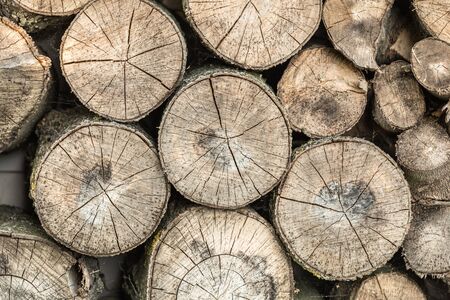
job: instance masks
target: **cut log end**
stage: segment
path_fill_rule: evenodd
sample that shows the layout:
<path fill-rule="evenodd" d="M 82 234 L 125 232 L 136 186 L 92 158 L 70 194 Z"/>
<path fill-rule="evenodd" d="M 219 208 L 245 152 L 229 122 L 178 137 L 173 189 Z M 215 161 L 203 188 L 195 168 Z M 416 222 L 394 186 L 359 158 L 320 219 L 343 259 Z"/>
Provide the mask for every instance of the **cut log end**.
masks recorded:
<path fill-rule="evenodd" d="M 447 13 L 450 9 L 450 0 L 413 0 L 412 3 L 414 7 L 416 13 L 421 23 L 430 34 L 446 42 L 450 43 L 450 27 L 446 26 L 450 23 L 450 15 Z"/>
<path fill-rule="evenodd" d="M 94 256 L 110 256 L 128 251 L 142 243 L 152 234 L 165 211 L 169 195 L 169 187 L 162 170 L 153 142 L 137 128 L 104 121 L 82 120 L 59 136 L 35 162 L 31 183 L 31 196 L 42 224 L 48 233 L 61 243 L 78 252 Z"/>
<path fill-rule="evenodd" d="M 159 3 L 142 0 L 133 0 L 124 4 L 121 0 L 98 0 L 90 3 L 77 15 L 63 38 L 61 49 L 61 64 L 63 73 L 74 92 L 87 108 L 107 118 L 127 122 L 139 120 L 157 107 L 169 96 L 184 74 L 187 51 L 183 35 L 174 18 Z"/>
<path fill-rule="evenodd" d="M 415 44 L 412 49 L 411 62 L 414 75 L 419 83 L 425 88 L 437 97 L 442 98 L 446 100 L 450 98 L 450 44 L 435 38 L 427 38 Z"/>
<path fill-rule="evenodd" d="M 350 130 L 356 124 L 363 114 L 366 106 L 368 85 L 361 71 L 336 51 L 329 48 L 320 47 L 304 50 L 292 59 L 278 85 L 278 96 L 286 108 L 288 118 L 292 127 L 296 130 L 301 131 L 312 137 L 322 137 L 338 135 Z"/>
<path fill-rule="evenodd" d="M 264 0 L 255 0 L 251 1 L 243 0 L 234 1 L 228 0 L 219 2 L 212 0 L 202 1 L 184 0 L 184 9 L 188 20 L 209 48 L 222 58 L 243 68 L 258 69 L 267 69 L 283 62 L 296 53 L 309 39 L 319 26 L 321 14 L 321 0 L 281 0 L 271 1 L 270 5 Z"/>
<path fill-rule="evenodd" d="M 374 99 L 373 113 L 375 121 L 386 130 L 392 132 L 398 132 L 403 131 L 416 125 L 421 119 L 425 113 L 426 107 L 424 96 L 419 85 L 412 74 L 410 66 L 407 62 L 401 61 L 397 61 L 389 65 L 383 66 L 377 70 L 373 82 L 373 86 L 375 98 Z"/>
<path fill-rule="evenodd" d="M 41 55 L 35 46 L 31 38 L 23 29 L 7 19 L 2 17 L 0 21 L 0 128 L 0 153 L 11 149 L 17 146 L 26 139 L 31 132 L 35 124 L 42 115 L 47 105 L 51 92 L 51 61 L 48 57 Z"/>
<path fill-rule="evenodd" d="M 54 16 L 65 16 L 74 14 L 78 12 L 83 6 L 89 2 L 89 0 L 65 0 L 61 1 L 43 0 L 38 1 L 32 0 L 7 0 L 14 2 L 23 9 L 29 12 L 41 15 Z"/>
<path fill-rule="evenodd" d="M 409 227 L 411 198 L 408 186 L 400 170 L 392 159 L 372 144 L 364 140 L 352 138 L 337 138 L 309 144 L 299 150 L 284 180 L 279 188 L 279 193 L 274 204 L 274 222 L 282 239 L 296 261 L 317 276 L 331 280 L 351 280 L 368 274 L 386 263 L 399 248 Z"/>
<path fill-rule="evenodd" d="M 146 295 L 143 299 L 246 299 L 292 299 L 294 285 L 290 262 L 269 224 L 261 217 L 251 210 L 245 209 L 234 211 L 218 210 L 206 208 L 191 208 L 176 217 L 155 241 L 154 247 L 151 251 L 151 260 L 148 274 L 143 274 L 146 278 Z"/>
<path fill-rule="evenodd" d="M 279 181 L 286 170 L 291 152 L 290 131 L 281 107 L 272 91 L 260 78 L 241 72 L 228 69 L 218 69 L 205 72 L 200 70 L 197 75 L 187 79 L 185 84 L 173 98 L 166 110 L 160 128 L 159 146 L 162 163 L 169 179 L 178 191 L 191 200 L 211 207 L 234 208 L 244 206 L 269 192 Z"/>

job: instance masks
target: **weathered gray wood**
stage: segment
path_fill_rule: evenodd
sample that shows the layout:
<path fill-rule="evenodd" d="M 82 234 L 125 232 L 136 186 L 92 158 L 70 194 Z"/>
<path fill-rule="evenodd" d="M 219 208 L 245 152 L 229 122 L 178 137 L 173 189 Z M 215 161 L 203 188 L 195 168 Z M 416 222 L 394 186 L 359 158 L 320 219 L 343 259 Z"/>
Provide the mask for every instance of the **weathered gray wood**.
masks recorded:
<path fill-rule="evenodd" d="M 450 9 L 450 0 L 413 0 L 412 3 L 415 11 L 424 28 L 432 35 L 446 42 L 450 43 L 450 27 L 447 26 L 450 21 L 450 15 L 447 13 Z"/>

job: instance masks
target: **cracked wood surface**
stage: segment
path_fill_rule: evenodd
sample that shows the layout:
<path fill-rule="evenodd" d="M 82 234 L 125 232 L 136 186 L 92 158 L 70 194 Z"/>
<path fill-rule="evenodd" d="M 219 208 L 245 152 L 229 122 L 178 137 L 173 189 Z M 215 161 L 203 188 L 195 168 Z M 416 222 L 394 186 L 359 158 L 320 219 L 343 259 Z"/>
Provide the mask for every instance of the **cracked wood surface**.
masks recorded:
<path fill-rule="evenodd" d="M 422 202 L 422 204 L 450 204 L 450 138 L 444 128 L 431 119 L 426 119 L 418 125 L 408 130 L 399 135 L 396 145 L 397 161 L 404 170 L 412 192 L 415 199 Z"/>
<path fill-rule="evenodd" d="M 303 132 L 310 137 L 323 137 L 341 134 L 351 129 L 359 120 L 363 114 L 366 106 L 368 86 L 363 74 L 347 59 L 334 49 L 322 47 L 316 47 L 301 51 L 298 55 L 291 59 L 278 85 L 278 96 L 285 107 L 290 124 L 294 130 Z"/>
<path fill-rule="evenodd" d="M 283 62 L 296 53 L 309 39 L 319 27 L 321 11 L 321 0 L 276 0 L 272 1 L 260 0 L 183 0 L 185 14 L 188 20 L 207 46 L 218 55 L 229 62 L 244 68 L 257 69 L 268 69 Z"/>
<path fill-rule="evenodd" d="M 49 58 L 40 54 L 29 35 L 20 27 L 5 18 L 0 18 L 0 130 L 0 153 L 11 149 L 17 146 L 26 139 L 31 132 L 36 122 L 42 115 L 47 105 L 48 99 L 50 95 L 51 79 L 51 62 Z"/>
<path fill-rule="evenodd" d="M 332 280 L 352 280 L 370 273 L 385 264 L 399 248 L 409 227 L 410 215 L 410 191 L 402 173 L 393 160 L 371 143 L 361 139 L 351 138 L 337 138 L 310 143 L 298 151 L 286 176 L 280 186 L 273 208 L 274 223 L 280 236 L 295 260 L 312 273 L 322 278 Z"/>
<path fill-rule="evenodd" d="M 415 44 L 413 48 L 412 47 L 411 60 L 412 68 L 414 75 L 419 83 L 425 88 L 436 96 L 448 100 L 450 97 L 450 44 L 435 38 L 427 38 Z"/>
<path fill-rule="evenodd" d="M 34 200 L 34 205 L 43 226 L 49 234 L 62 244 L 78 252 L 93 256 L 110 256 L 128 251 L 142 243 L 153 233 L 165 211 L 170 190 L 162 170 L 156 149 L 149 137 L 137 128 L 110 122 L 84 119 L 60 133 L 56 141 L 40 147 L 46 147 L 41 156 L 36 159 L 31 180 L 31 196 Z"/>
<path fill-rule="evenodd" d="M 450 25 L 449 27 L 450 19 L 450 0 L 413 0 L 412 3 L 414 7 L 416 13 L 425 29 L 432 35 L 446 42 L 450 43 Z"/>
<path fill-rule="evenodd" d="M 89 0 L 27 0 L 8 0 L 15 3 L 24 9 L 30 12 L 43 15 L 54 16 L 62 16 L 74 14 L 78 12 L 83 6 L 89 2 Z"/>
<path fill-rule="evenodd" d="M 294 287 L 292 271 L 289 259 L 286 255 L 270 224 L 255 212 L 249 209 L 241 209 L 236 211 L 212 209 L 203 207 L 194 207 L 188 209 L 180 214 L 168 224 L 165 230 L 156 237 L 146 255 L 151 255 L 148 274 L 144 274 L 147 279 L 145 287 L 147 293 L 142 299 L 292 299 Z"/>
<path fill-rule="evenodd" d="M 233 208 L 244 206 L 266 194 L 277 184 L 286 170 L 291 152 L 291 140 L 290 131 L 281 106 L 270 88 L 259 78 L 244 72 L 227 69 L 216 69 L 204 72 L 198 70 L 198 74 L 188 78 L 183 86 L 173 98 L 166 109 L 160 127 L 159 145 L 161 161 L 169 180 L 179 192 L 192 201 L 212 207 Z"/>
<path fill-rule="evenodd" d="M 375 72 L 375 76 L 373 80 L 374 99 L 373 114 L 375 121 L 386 130 L 392 132 L 401 132 L 414 126 L 422 119 L 426 109 L 425 99 L 420 86 L 415 79 L 411 70 L 410 64 L 404 61 L 396 61 L 391 64 L 383 66 Z"/>
<path fill-rule="evenodd" d="M 63 73 L 74 92 L 82 103 L 88 108 L 98 114 L 110 119 L 127 122 L 139 120 L 157 107 L 169 96 L 184 74 L 187 51 L 183 35 L 174 18 L 159 4 L 143 0 L 96 0 L 87 5 L 77 16 L 70 26 L 63 38 L 60 57 Z"/>
<path fill-rule="evenodd" d="M 374 70 L 378 68 L 376 58 L 384 21 L 388 16 L 393 4 L 394 0 L 367 0 L 363 1 L 357 0 L 326 0 L 323 9 L 323 21 L 333 45 L 359 67 L 365 69 Z"/>

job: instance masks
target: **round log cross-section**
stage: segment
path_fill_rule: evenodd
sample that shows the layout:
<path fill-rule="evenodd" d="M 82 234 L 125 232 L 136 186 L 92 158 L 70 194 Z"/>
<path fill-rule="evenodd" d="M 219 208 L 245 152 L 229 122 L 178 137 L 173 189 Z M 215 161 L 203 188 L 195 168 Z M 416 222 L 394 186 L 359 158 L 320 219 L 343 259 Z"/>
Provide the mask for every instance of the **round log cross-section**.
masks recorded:
<path fill-rule="evenodd" d="M 159 4 L 145 0 L 99 0 L 89 3 L 75 18 L 62 40 L 60 57 L 63 73 L 74 92 L 85 106 L 96 113 L 110 119 L 126 122 L 139 120 L 162 103 L 169 95 L 183 76 L 186 62 L 186 46 L 181 32 L 173 17 Z"/>
<path fill-rule="evenodd" d="M 356 124 L 363 114 L 366 106 L 368 85 L 361 71 L 357 69 L 354 65 L 334 49 L 322 47 L 303 50 L 291 60 L 278 85 L 278 95 L 281 101 L 286 108 L 289 121 L 294 130 L 301 131 L 311 137 L 323 137 L 341 134 L 349 130 Z"/>
<path fill-rule="evenodd" d="M 292 299 L 294 287 L 290 262 L 276 236 L 270 224 L 252 210 L 244 209 L 235 211 L 219 210 L 201 207 L 195 207 L 187 210 L 176 217 L 158 237 L 153 243 L 150 251 L 146 251 L 146 255 L 150 256 L 148 270 L 140 275 L 144 277 L 143 284 L 137 288 L 145 293 L 139 299 L 272 299 L 277 300 L 286 299 Z"/>
<path fill-rule="evenodd" d="M 90 0 L 63 0 L 59 1 L 49 0 L 38 0 L 40 1 L 32 0 L 5 0 L 11 2 L 12 2 L 19 6 L 25 10 L 36 14 L 52 16 L 60 16 L 71 15 L 76 13 Z"/>
<path fill-rule="evenodd" d="M 41 144 L 47 150 L 39 152 L 34 165 L 31 181 L 31 194 L 38 215 L 44 228 L 55 239 L 75 251 L 92 256 L 109 256 L 125 252 L 144 242 L 154 231 L 165 211 L 169 195 L 169 187 L 162 171 L 157 153 L 152 141 L 142 132 L 136 128 L 110 122 L 85 119 L 77 122 L 68 129 L 49 145 Z"/>
<path fill-rule="evenodd" d="M 368 274 L 386 263 L 399 248 L 409 227 L 411 198 L 408 185 L 396 163 L 387 155 L 374 145 L 364 140 L 353 138 L 336 138 L 308 144 L 299 150 L 285 178 L 279 188 L 279 193 L 276 198 L 273 211 L 275 224 L 283 241 L 297 262 L 318 276 L 332 280 L 351 280 Z"/>
<path fill-rule="evenodd" d="M 185 14 L 188 20 L 206 45 L 219 56 L 229 62 L 244 68 L 257 69 L 267 69 L 283 62 L 296 53 L 309 39 L 319 26 L 321 13 L 321 0 L 274 0 L 270 1 L 262 0 L 227 0 L 223 1 L 207 0 L 203 1 L 183 0 Z"/>
<path fill-rule="evenodd" d="M 436 96 L 448 100 L 450 97 L 450 44 L 435 38 L 427 38 L 415 44 L 412 50 L 412 59 L 411 57 L 412 70 L 418 82 L 424 87 Z"/>
<path fill-rule="evenodd" d="M 395 132 L 399 132 L 415 126 L 422 118 L 426 109 L 425 98 L 419 85 L 412 74 L 410 65 L 404 61 L 396 61 L 389 65 L 383 66 L 376 71 L 373 83 L 374 96 L 373 114 L 376 122 L 387 131 Z"/>
<path fill-rule="evenodd" d="M 17 146 L 26 139 L 32 131 L 35 124 L 42 115 L 48 103 L 49 98 L 51 94 L 51 61 L 48 57 L 41 55 L 35 46 L 30 36 L 20 27 L 5 18 L 0 18 L 0 153 L 11 149 Z"/>
<path fill-rule="evenodd" d="M 192 201 L 212 207 L 233 208 L 244 206 L 266 194 L 277 184 L 287 168 L 291 151 L 291 142 L 290 131 L 281 107 L 272 91 L 260 78 L 246 73 L 229 69 L 217 69 L 199 73 L 187 79 L 185 84 L 168 105 L 161 124 L 159 142 L 161 161 L 168 178 L 179 192 Z"/>
<path fill-rule="evenodd" d="M 450 15 L 448 12 L 450 9 L 450 0 L 413 0 L 412 3 L 416 13 L 424 28 L 432 35 L 440 39 L 450 43 L 450 27 L 447 26 L 450 22 Z"/>

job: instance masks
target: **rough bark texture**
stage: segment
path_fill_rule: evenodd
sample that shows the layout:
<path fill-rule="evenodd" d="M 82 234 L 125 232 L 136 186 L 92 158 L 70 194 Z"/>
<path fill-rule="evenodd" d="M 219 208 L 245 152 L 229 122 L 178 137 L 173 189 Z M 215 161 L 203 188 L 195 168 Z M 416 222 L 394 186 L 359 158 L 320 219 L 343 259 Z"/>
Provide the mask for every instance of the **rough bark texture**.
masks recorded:
<path fill-rule="evenodd" d="M 450 0 L 413 0 L 412 3 L 414 7 L 416 13 L 419 19 L 426 30 L 432 35 L 446 42 L 450 43 L 450 28 L 448 25 L 450 22 L 450 16 L 448 12 L 450 9 Z"/>
<path fill-rule="evenodd" d="M 376 71 L 373 83 L 374 96 L 373 115 L 376 122 L 384 129 L 391 132 L 401 132 L 416 125 L 422 118 L 426 110 L 426 103 L 420 86 L 415 79 L 412 73 L 410 65 L 404 61 L 397 61 L 389 65 L 383 66 Z"/>
<path fill-rule="evenodd" d="M 35 124 L 43 114 L 46 108 L 52 93 L 51 61 L 48 57 L 41 55 L 29 35 L 21 28 L 7 19 L 2 17 L 0 21 L 0 128 L 0 153 L 16 147 L 26 139 L 31 132 Z"/>
<path fill-rule="evenodd" d="M 319 26 L 321 14 L 321 0 L 276 0 L 268 2 L 264 0 L 229 0 L 221 1 L 209 0 L 203 1 L 183 0 L 184 11 L 188 20 L 204 42 L 212 51 L 225 60 L 244 68 L 255 69 L 267 69 L 283 62 L 296 53 L 309 39 Z"/>
<path fill-rule="evenodd" d="M 63 38 L 61 46 L 61 64 L 64 75 L 76 95 L 87 108 L 107 118 L 126 122 L 139 120 L 161 104 L 169 96 L 184 74 L 187 51 L 183 35 L 176 21 L 159 3 L 142 0 L 131 0 L 126 2 L 119 0 L 98 0 L 90 3 L 77 15 Z"/>
<path fill-rule="evenodd" d="M 450 97 L 450 44 L 435 38 L 427 38 L 415 44 L 412 50 L 412 57 L 411 62 L 414 75 L 420 84 L 436 96 L 448 100 Z"/>
<path fill-rule="evenodd" d="M 450 253 L 449 249 L 450 241 L 450 207 L 445 206 L 427 207 L 419 207 L 414 209 L 414 217 L 410 229 L 403 245 L 403 254 L 408 267 L 410 268 L 421 277 L 428 275 L 442 278 L 450 276 Z"/>
<path fill-rule="evenodd" d="M 366 106 L 368 86 L 363 74 L 347 59 L 334 49 L 322 47 L 315 47 L 302 51 L 292 59 L 278 84 L 278 96 L 286 109 L 289 121 L 294 130 L 301 131 L 311 137 L 322 137 L 338 135 L 350 130 L 359 120 L 363 114 Z"/>
<path fill-rule="evenodd" d="M 336 138 L 309 143 L 298 151 L 285 178 L 281 184 L 274 203 L 273 214 L 274 222 L 280 236 L 295 260 L 305 268 L 320 278 L 334 280 L 351 280 L 368 274 L 386 263 L 399 248 L 409 227 L 411 198 L 408 186 L 401 171 L 393 160 L 373 144 L 362 139 L 350 138 Z"/>
<path fill-rule="evenodd" d="M 248 209 L 242 209 L 235 211 L 220 210 L 201 207 L 193 207 L 180 214 L 161 232 L 156 235 L 151 244 L 145 251 L 146 264 L 140 266 L 141 272 L 135 274 L 136 283 L 134 287 L 134 299 L 292 299 L 294 287 L 290 262 L 270 225 L 265 220 L 252 210 Z"/>
<path fill-rule="evenodd" d="M 76 259 L 73 255 L 50 240 L 40 228 L 39 224 L 29 217 L 11 208 L 0 207 L 0 255 L 0 294 L 2 299 L 96 299 L 104 287 L 98 275 L 98 270 L 94 269 L 82 259 Z"/>
<path fill-rule="evenodd" d="M 34 200 L 35 208 L 43 226 L 50 235 L 66 246 L 78 252 L 93 256 L 110 256 L 128 251 L 142 243 L 153 233 L 165 211 L 169 196 L 170 188 L 164 176 L 154 144 L 146 134 L 138 128 L 87 117 L 68 117 L 64 114 L 53 112 L 45 118 L 41 127 L 41 142 L 33 167 L 30 195 Z"/>
<path fill-rule="evenodd" d="M 398 162 L 404 170 L 412 192 L 415 199 L 422 202 L 422 204 L 450 204 L 450 138 L 444 128 L 431 119 L 427 119 L 416 126 L 406 131 L 399 136 L 396 146 L 397 156 Z"/>
<path fill-rule="evenodd" d="M 170 181 L 179 192 L 192 201 L 212 207 L 233 208 L 244 206 L 266 194 L 277 184 L 286 170 L 291 152 L 291 140 L 290 131 L 281 106 L 273 92 L 259 77 L 243 72 L 230 69 L 217 69 L 211 68 L 207 71 L 199 70 L 188 78 L 166 108 L 160 127 L 159 146 L 162 164 Z"/>

